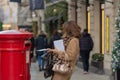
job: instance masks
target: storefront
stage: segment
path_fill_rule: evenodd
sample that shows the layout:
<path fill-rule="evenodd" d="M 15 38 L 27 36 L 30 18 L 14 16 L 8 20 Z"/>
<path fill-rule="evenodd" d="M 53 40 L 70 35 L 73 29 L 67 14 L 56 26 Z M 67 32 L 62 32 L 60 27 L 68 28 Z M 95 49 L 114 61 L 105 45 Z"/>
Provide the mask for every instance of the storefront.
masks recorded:
<path fill-rule="evenodd" d="M 104 67 L 106 71 L 112 71 L 111 70 L 111 58 L 113 46 L 114 40 L 115 42 L 115 37 L 114 35 L 116 34 L 115 29 L 115 18 L 117 17 L 118 13 L 118 8 L 119 0 L 115 1 L 111 0 L 77 0 L 77 7 L 76 12 L 77 10 L 77 22 L 80 26 L 82 29 L 87 28 L 89 33 L 90 33 L 94 41 L 94 48 L 92 52 L 91 51 L 91 55 L 95 53 L 99 53 L 104 54 Z M 72 15 L 74 14 L 76 15 L 74 12 L 75 12 L 75 8 L 71 7 L 70 8 L 70 4 L 73 4 L 72 0 L 71 2 L 69 2 L 69 9 L 68 13 L 69 17 L 69 20 L 73 20 L 76 18 Z M 111 74 L 109 72 L 107 73 Z"/>

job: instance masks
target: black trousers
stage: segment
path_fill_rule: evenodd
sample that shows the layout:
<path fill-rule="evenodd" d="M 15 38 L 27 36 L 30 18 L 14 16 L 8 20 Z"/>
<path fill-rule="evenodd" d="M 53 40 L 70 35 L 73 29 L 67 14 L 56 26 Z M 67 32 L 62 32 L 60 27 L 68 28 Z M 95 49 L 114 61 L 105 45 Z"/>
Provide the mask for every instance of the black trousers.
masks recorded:
<path fill-rule="evenodd" d="M 82 50 L 81 49 L 80 54 L 82 58 L 83 67 L 84 71 L 88 71 L 89 69 L 89 61 L 90 51 L 88 50 Z"/>

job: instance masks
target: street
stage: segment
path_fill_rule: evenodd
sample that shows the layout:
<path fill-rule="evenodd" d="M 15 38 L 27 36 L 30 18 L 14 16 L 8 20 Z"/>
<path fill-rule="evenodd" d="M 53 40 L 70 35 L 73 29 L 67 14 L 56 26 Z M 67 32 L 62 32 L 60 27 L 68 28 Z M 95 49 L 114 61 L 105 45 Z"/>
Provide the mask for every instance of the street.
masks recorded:
<path fill-rule="evenodd" d="M 71 80 L 110 80 L 108 75 L 101 75 L 90 72 L 88 73 L 90 74 L 85 74 L 87 75 L 83 74 L 83 73 L 82 69 L 77 67 L 76 68 Z M 41 72 L 38 71 L 38 66 L 37 61 L 36 63 L 32 63 L 31 66 L 31 80 L 50 80 L 50 78 L 46 79 L 44 77 L 44 72 L 43 71 Z"/>

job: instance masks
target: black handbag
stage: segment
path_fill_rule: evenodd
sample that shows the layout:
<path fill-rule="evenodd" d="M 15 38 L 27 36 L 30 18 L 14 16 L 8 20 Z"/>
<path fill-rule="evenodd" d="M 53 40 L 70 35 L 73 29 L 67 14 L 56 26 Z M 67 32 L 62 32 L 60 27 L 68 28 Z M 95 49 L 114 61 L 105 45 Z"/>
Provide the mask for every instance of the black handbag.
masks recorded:
<path fill-rule="evenodd" d="M 53 64 L 49 64 L 46 68 L 44 72 L 44 77 L 46 78 L 50 77 L 54 75 L 54 71 L 52 70 L 53 66 Z"/>
<path fill-rule="evenodd" d="M 45 59 L 47 62 L 46 69 L 45 67 L 44 74 L 44 78 L 48 78 L 53 76 L 54 75 L 54 71 L 52 70 L 54 62 L 53 62 L 52 58 L 52 54 L 48 54 L 44 57 L 47 59 Z"/>

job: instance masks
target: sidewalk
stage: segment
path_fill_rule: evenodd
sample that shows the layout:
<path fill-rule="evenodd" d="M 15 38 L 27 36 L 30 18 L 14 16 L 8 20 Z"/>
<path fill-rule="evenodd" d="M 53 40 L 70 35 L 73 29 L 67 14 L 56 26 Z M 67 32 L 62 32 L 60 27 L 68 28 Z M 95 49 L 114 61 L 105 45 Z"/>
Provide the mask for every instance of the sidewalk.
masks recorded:
<path fill-rule="evenodd" d="M 71 80 L 110 80 L 108 75 L 102 75 L 96 74 L 90 71 L 89 74 L 85 75 L 83 74 L 83 70 L 80 68 L 76 67 L 76 68 Z M 38 66 L 37 61 L 36 63 L 32 63 L 31 66 L 31 80 L 50 80 L 50 78 L 46 79 L 44 77 L 44 72 L 43 71 L 41 72 L 38 71 Z"/>

